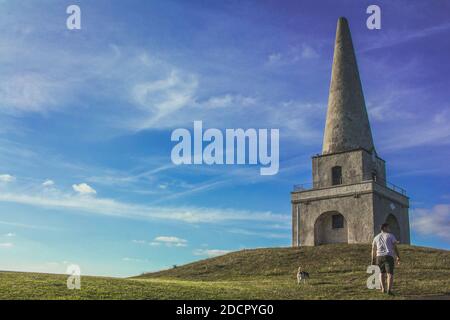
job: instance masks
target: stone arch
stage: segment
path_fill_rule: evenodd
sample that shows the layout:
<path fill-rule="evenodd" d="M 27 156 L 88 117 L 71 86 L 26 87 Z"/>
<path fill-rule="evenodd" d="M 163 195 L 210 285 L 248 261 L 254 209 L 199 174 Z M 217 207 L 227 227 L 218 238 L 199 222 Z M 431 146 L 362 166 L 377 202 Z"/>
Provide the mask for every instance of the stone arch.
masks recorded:
<path fill-rule="evenodd" d="M 347 221 L 344 216 L 340 213 L 336 211 L 330 211 L 321 214 L 316 220 L 314 224 L 314 245 L 317 245 L 333 243 L 348 243 L 348 230 Z"/>
<path fill-rule="evenodd" d="M 393 214 L 389 214 L 387 217 L 385 222 L 389 224 L 389 228 L 391 233 L 394 234 L 394 235 L 398 241 L 401 241 L 401 233 L 400 226 L 397 219 Z"/>

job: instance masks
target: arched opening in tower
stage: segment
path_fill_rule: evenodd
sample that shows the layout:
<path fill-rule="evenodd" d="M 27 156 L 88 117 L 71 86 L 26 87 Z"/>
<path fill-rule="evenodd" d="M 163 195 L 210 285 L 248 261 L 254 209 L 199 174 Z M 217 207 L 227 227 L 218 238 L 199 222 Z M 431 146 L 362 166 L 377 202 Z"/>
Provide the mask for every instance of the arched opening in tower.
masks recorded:
<path fill-rule="evenodd" d="M 318 245 L 334 243 L 348 243 L 348 233 L 347 222 L 344 216 L 338 212 L 334 211 L 322 213 L 315 222 L 314 229 L 314 244 Z"/>

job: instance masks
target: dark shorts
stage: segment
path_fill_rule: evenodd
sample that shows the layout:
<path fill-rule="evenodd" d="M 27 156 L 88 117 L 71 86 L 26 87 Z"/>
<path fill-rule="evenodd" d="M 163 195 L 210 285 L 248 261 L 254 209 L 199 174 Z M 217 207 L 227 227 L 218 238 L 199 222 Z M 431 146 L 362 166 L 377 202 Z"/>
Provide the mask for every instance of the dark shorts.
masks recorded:
<path fill-rule="evenodd" d="M 393 256 L 387 255 L 385 256 L 377 256 L 377 265 L 379 266 L 381 273 L 385 273 L 394 274 L 394 265 L 395 265 Z"/>

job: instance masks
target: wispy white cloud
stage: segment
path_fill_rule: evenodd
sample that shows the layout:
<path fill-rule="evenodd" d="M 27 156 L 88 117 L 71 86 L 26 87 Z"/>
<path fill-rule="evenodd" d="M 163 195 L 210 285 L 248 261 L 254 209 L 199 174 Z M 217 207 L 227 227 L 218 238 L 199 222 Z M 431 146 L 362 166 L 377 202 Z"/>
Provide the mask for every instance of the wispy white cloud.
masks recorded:
<path fill-rule="evenodd" d="M 17 235 L 14 233 L 8 232 L 10 233 L 7 233 L 3 236 L 8 237 L 14 237 Z"/>
<path fill-rule="evenodd" d="M 1 221 L 0 219 L 0 224 L 14 227 L 30 229 L 34 229 L 51 230 L 57 230 L 56 228 L 48 226 L 42 225 L 36 225 L 24 224 L 15 222 L 7 221 Z"/>
<path fill-rule="evenodd" d="M 398 151 L 399 150 L 423 146 L 429 146 L 446 145 L 450 144 L 450 127 L 447 122 L 442 121 L 436 118 L 432 119 L 423 119 L 422 121 L 411 123 L 409 127 L 404 127 L 400 128 L 393 134 L 386 138 L 382 148 L 389 151 L 394 150 Z"/>
<path fill-rule="evenodd" d="M 207 181 L 191 187 L 186 190 L 171 193 L 167 196 L 163 196 L 154 201 L 153 200 L 153 204 L 164 202 L 168 200 L 171 200 L 201 192 L 203 192 L 214 189 L 219 187 L 224 186 L 232 182 L 233 180 L 229 178 L 220 178 L 211 181 Z"/>
<path fill-rule="evenodd" d="M 30 193 L 18 191 L 0 193 L 0 201 L 5 202 L 17 203 L 32 206 L 47 208 L 56 208 L 62 210 L 70 210 L 74 212 L 80 211 L 111 216 L 143 220 L 156 219 L 182 221 L 192 223 L 218 223 L 228 221 L 249 221 L 272 222 L 278 223 L 287 221 L 289 217 L 287 215 L 277 214 L 271 212 L 251 211 L 235 209 L 208 208 L 191 206 L 191 207 L 182 206 L 178 207 L 168 206 L 152 206 L 141 204 L 133 204 L 119 201 L 107 198 L 91 197 L 70 193 L 57 192 L 47 193 Z"/>
<path fill-rule="evenodd" d="M 159 236 L 154 239 L 154 242 L 163 244 L 170 247 L 172 246 L 179 247 L 183 247 L 187 246 L 188 241 L 184 239 L 173 236 Z"/>
<path fill-rule="evenodd" d="M 0 79 L 0 101 L 3 101 L 0 105 L 0 111 L 17 115 L 27 112 L 41 113 L 46 112 L 54 108 L 56 108 L 57 102 L 56 96 L 60 94 L 58 88 L 60 85 L 56 82 L 41 75 L 37 74 L 19 74 L 6 79 Z"/>
<path fill-rule="evenodd" d="M 0 248 L 11 248 L 15 245 L 14 244 L 9 242 L 4 242 L 6 243 L 0 243 Z"/>
<path fill-rule="evenodd" d="M 417 119 L 418 114 L 411 109 L 407 102 L 414 93 L 416 94 L 420 91 L 424 91 L 423 89 L 415 88 L 402 88 L 398 85 L 396 85 L 396 90 L 391 90 L 387 92 L 382 96 L 378 97 L 374 100 L 367 99 L 367 103 L 366 103 L 371 120 L 382 122 L 395 121 L 402 120 L 401 121 Z M 421 92 L 422 96 L 426 94 L 425 92 Z M 400 72 L 397 68 L 396 72 Z"/>
<path fill-rule="evenodd" d="M 54 181 L 49 179 L 45 181 L 42 183 L 43 188 L 44 187 L 50 187 L 55 185 Z"/>
<path fill-rule="evenodd" d="M 288 66 L 297 63 L 301 61 L 307 61 L 311 59 L 319 58 L 319 54 L 317 50 L 310 45 L 305 43 L 299 46 L 291 46 L 289 50 L 285 52 L 277 52 L 269 54 L 267 60 L 266 65 L 278 67 L 283 66 Z"/>
<path fill-rule="evenodd" d="M 93 52 L 74 52 L 61 47 L 60 43 L 50 45 L 39 38 L 33 40 L 10 41 L 6 44 L 5 65 L 12 64 L 22 61 L 29 69 L 34 70 L 32 74 L 11 72 L 0 75 L 0 95 L 3 111 L 20 115 L 32 112 L 46 114 L 61 110 L 69 113 L 74 106 L 84 108 L 95 95 L 95 101 L 102 101 L 94 107 L 89 106 L 89 118 L 82 133 L 91 137 L 108 137 L 150 129 L 165 129 L 189 125 L 194 120 L 201 119 L 212 126 L 219 127 L 227 126 L 232 127 L 267 127 L 274 125 L 278 128 L 282 122 L 273 121 L 272 110 L 280 117 L 288 120 L 292 110 L 285 108 L 278 110 L 277 102 L 269 102 L 271 99 L 257 97 L 244 91 L 240 92 L 231 87 L 224 93 L 224 86 L 217 87 L 208 82 L 208 75 L 202 74 L 201 68 L 193 69 L 184 67 L 172 61 L 157 58 L 157 51 L 151 56 L 149 48 L 139 48 L 111 44 L 108 48 L 103 47 Z M 311 46 L 306 44 L 290 49 L 288 60 L 309 60 L 317 56 L 317 51 Z M 312 130 L 305 113 L 302 118 L 304 122 L 298 125 L 292 133 L 300 137 Z M 217 112 L 218 108 L 233 108 L 233 112 Z M 109 110 L 102 109 L 102 105 L 108 105 Z M 103 133 L 93 135 L 92 131 Z M 309 135 L 303 141 L 310 141 Z M 285 131 L 292 130 L 290 125 Z M 295 110 L 296 115 L 302 111 Z M 94 93 L 92 87 L 96 88 Z"/>
<path fill-rule="evenodd" d="M 301 57 L 305 59 L 310 59 L 317 58 L 319 57 L 319 53 L 315 49 L 308 45 L 304 44 L 301 49 Z"/>
<path fill-rule="evenodd" d="M 367 52 L 373 50 L 385 48 L 422 38 L 434 35 L 445 31 L 450 30 L 450 23 L 445 23 L 438 25 L 432 26 L 422 29 L 415 29 L 409 28 L 405 31 L 398 31 L 396 30 L 380 34 L 375 41 L 371 38 L 372 41 L 364 48 L 357 53 Z"/>
<path fill-rule="evenodd" d="M 434 236 L 439 237 L 445 240 L 450 241 L 450 204 L 441 204 L 437 205 L 430 209 L 418 208 L 420 209 L 414 209 L 412 213 L 412 222 L 411 227 L 417 232 L 422 235 L 429 236 Z"/>
<path fill-rule="evenodd" d="M 255 106 L 258 101 L 255 97 L 230 94 L 224 94 L 226 95 L 214 96 L 210 97 L 209 99 L 203 102 L 200 102 L 199 107 L 203 108 L 204 107 L 212 109 L 221 108 L 226 108 L 242 106 L 241 107 Z"/>
<path fill-rule="evenodd" d="M 236 234 L 244 235 L 248 236 L 261 238 L 278 239 L 289 239 L 291 234 L 287 232 L 283 233 L 277 233 L 261 231 L 256 231 L 244 229 L 234 228 L 228 230 L 228 232 Z"/>
<path fill-rule="evenodd" d="M 279 103 L 278 107 L 270 109 L 270 124 L 273 128 L 278 124 L 282 123 L 284 136 L 286 138 L 292 138 L 303 145 L 320 143 L 321 142 L 323 131 L 322 124 L 325 118 L 326 108 L 326 104 L 311 103 L 293 100 L 287 100 Z"/>
<path fill-rule="evenodd" d="M 309 169 L 309 157 L 295 157 L 281 162 L 279 174 L 269 177 L 260 175 L 257 167 L 233 167 L 221 168 L 217 166 L 207 167 L 202 166 L 200 167 L 192 166 L 183 168 L 183 174 L 189 173 L 196 176 L 201 174 L 207 177 L 204 180 L 196 183 L 188 183 L 184 181 L 177 181 L 170 184 L 172 188 L 171 192 L 159 195 L 157 199 L 151 202 L 153 204 L 163 203 L 167 201 L 181 198 L 200 193 L 231 186 L 236 187 L 241 185 L 245 185 L 261 183 L 268 183 L 269 180 L 287 181 L 291 182 L 291 176 L 293 172 L 297 173 L 301 170 Z"/>
<path fill-rule="evenodd" d="M 137 244 L 153 246 L 159 246 L 163 245 L 169 247 L 186 247 L 188 243 L 188 241 L 184 239 L 174 236 L 156 236 L 152 241 L 142 240 L 132 240 L 133 243 Z"/>
<path fill-rule="evenodd" d="M 82 195 L 94 195 L 97 193 L 95 189 L 92 188 L 92 187 L 85 183 L 80 183 L 82 184 L 76 184 L 72 185 L 73 190 L 77 192 Z"/>
<path fill-rule="evenodd" d="M 213 257 L 223 255 L 232 252 L 232 250 L 214 249 L 197 249 L 193 251 L 194 255 L 203 256 Z"/>
<path fill-rule="evenodd" d="M 150 261 L 148 259 L 132 258 L 128 257 L 124 257 L 123 259 L 122 257 L 122 261 L 129 262 L 146 262 L 146 263 Z"/>
<path fill-rule="evenodd" d="M 279 53 L 273 53 L 268 56 L 268 63 L 271 65 L 280 63 L 280 62 L 282 59 L 282 54 L 278 52 Z"/>
<path fill-rule="evenodd" d="M 16 178 L 14 176 L 7 174 L 1 174 L 0 177 L 0 183 L 3 182 L 3 183 L 7 183 L 15 181 Z"/>
<path fill-rule="evenodd" d="M 159 127 L 162 119 L 176 112 L 181 108 L 193 103 L 194 95 L 198 85 L 198 78 L 194 75 L 186 74 L 176 70 L 172 70 L 168 76 L 164 79 L 148 82 L 142 82 L 134 85 L 131 92 L 132 98 L 135 103 L 143 112 L 144 119 L 142 116 L 138 119 L 131 121 L 132 129 L 137 130 Z"/>
<path fill-rule="evenodd" d="M 168 171 L 176 167 L 174 164 L 170 163 L 154 163 L 154 158 L 152 163 L 145 164 L 145 167 L 155 167 L 151 169 L 145 168 L 139 168 L 139 170 L 130 170 L 133 172 L 122 172 L 113 170 L 103 170 L 97 167 L 94 171 L 98 172 L 105 171 L 104 174 L 93 175 L 86 178 L 86 181 L 105 186 L 111 186 L 117 188 L 123 188 L 129 191 L 134 191 L 138 192 L 141 191 L 129 187 L 133 185 L 140 185 L 154 182 L 158 182 L 156 178 L 158 174 Z M 166 182 L 161 185 L 169 186 Z M 164 189 L 163 187 L 158 189 Z"/>

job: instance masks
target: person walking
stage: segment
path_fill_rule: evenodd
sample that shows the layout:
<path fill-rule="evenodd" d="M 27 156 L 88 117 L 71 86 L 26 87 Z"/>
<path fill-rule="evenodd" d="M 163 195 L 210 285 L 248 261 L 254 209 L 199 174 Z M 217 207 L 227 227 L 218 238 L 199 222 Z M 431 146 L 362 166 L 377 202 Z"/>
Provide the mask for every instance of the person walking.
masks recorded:
<path fill-rule="evenodd" d="M 390 295 L 392 295 L 393 282 L 394 272 L 394 268 L 395 264 L 394 259 L 396 259 L 398 265 L 400 262 L 400 258 L 398 249 L 397 244 L 399 243 L 393 234 L 389 232 L 389 225 L 385 222 L 381 227 L 381 232 L 375 236 L 372 245 L 372 265 L 377 264 L 381 270 L 380 276 L 381 290 L 384 294 L 386 292 Z"/>

